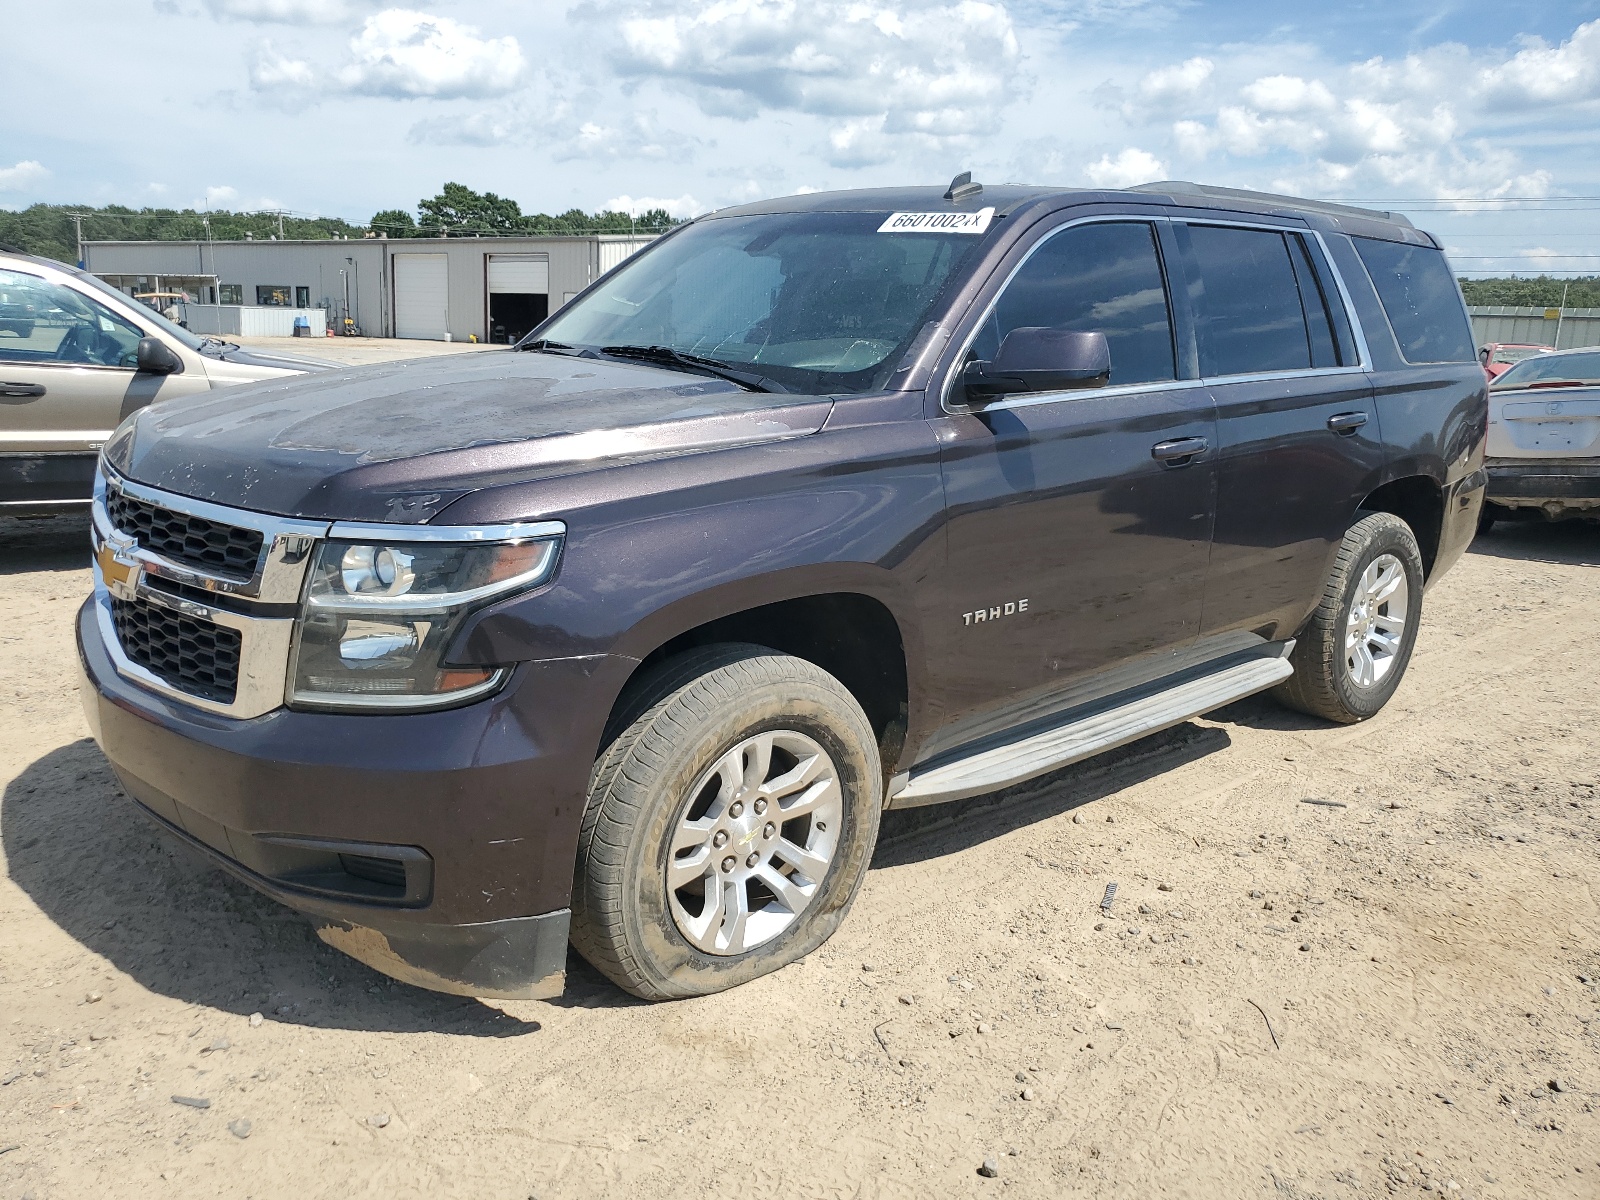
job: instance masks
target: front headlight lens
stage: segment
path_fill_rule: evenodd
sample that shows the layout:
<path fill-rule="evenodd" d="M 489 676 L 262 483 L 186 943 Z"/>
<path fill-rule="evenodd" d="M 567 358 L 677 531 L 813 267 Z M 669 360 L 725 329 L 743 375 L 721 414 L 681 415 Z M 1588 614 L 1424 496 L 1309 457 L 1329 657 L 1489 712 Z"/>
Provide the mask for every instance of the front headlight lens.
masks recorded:
<path fill-rule="evenodd" d="M 291 700 L 299 706 L 357 708 L 429 708 L 461 703 L 495 690 L 508 674 L 507 668 L 446 665 L 442 656 L 466 617 L 488 602 L 545 583 L 552 575 L 559 549 L 559 537 L 504 542 L 428 542 L 385 544 L 333 540 L 321 543 L 311 569 L 297 638 Z"/>

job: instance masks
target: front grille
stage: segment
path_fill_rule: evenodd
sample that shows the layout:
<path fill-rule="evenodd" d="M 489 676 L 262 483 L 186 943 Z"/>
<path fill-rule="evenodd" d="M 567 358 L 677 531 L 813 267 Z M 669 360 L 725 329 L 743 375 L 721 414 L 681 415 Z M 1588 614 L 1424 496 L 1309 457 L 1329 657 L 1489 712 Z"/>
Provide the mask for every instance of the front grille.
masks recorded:
<path fill-rule="evenodd" d="M 339 859 L 344 871 L 353 876 L 404 890 L 407 884 L 405 863 L 396 859 L 355 854 L 340 853 Z"/>
<path fill-rule="evenodd" d="M 113 597 L 110 601 L 113 627 L 126 658 L 153 673 L 174 688 L 219 703 L 232 704 L 237 692 L 242 637 L 237 630 L 180 615 L 165 608 L 140 601 L 125 601 Z"/>
<path fill-rule="evenodd" d="M 228 575 L 244 581 L 253 578 L 263 542 L 262 534 L 256 530 L 231 526 L 171 509 L 129 496 L 115 486 L 107 488 L 106 507 L 111 524 L 119 531 L 134 538 L 141 547 L 198 570 Z"/>

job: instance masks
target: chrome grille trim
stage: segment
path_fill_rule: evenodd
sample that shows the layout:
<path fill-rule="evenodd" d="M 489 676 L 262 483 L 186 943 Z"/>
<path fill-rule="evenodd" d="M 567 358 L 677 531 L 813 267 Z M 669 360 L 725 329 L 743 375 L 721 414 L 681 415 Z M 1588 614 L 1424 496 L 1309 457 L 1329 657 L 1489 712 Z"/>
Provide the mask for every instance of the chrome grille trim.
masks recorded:
<path fill-rule="evenodd" d="M 91 528 L 96 622 L 104 645 L 120 675 L 156 693 L 206 711 L 238 719 L 255 718 L 284 706 L 296 619 L 291 616 L 254 616 L 171 594 L 150 585 L 149 579 L 166 580 L 205 592 L 273 605 L 297 605 L 316 541 L 327 534 L 329 523 L 298 520 L 239 510 L 169 493 L 121 478 L 102 462 L 95 483 Z M 117 636 L 111 610 L 111 598 L 160 606 L 191 618 L 236 630 L 240 636 L 240 663 L 234 699 L 226 703 L 187 691 L 127 658 Z M 111 523 L 106 492 L 113 487 L 132 497 L 179 513 L 261 533 L 262 549 L 249 580 L 205 572 L 148 550 Z"/>

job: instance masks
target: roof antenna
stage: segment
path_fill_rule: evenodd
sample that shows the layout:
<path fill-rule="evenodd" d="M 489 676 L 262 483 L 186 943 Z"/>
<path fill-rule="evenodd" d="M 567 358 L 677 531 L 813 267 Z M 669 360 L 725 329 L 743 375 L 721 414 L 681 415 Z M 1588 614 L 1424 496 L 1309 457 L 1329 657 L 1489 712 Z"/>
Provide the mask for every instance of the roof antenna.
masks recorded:
<path fill-rule="evenodd" d="M 967 198 L 981 194 L 984 185 L 972 181 L 972 175 L 970 171 L 966 171 L 955 176 L 943 196 L 946 200 L 958 202 Z"/>

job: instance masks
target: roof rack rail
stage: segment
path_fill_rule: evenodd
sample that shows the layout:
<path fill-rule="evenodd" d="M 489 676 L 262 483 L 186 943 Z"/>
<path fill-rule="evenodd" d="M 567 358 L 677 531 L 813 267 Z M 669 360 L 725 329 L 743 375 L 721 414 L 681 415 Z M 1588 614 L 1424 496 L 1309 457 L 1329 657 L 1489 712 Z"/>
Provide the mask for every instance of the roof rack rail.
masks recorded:
<path fill-rule="evenodd" d="M 1400 213 L 1369 209 L 1326 201 L 1299 198 L 1271 193 L 1200 184 L 1187 181 L 1162 181 L 1139 185 L 1125 189 L 1132 192 L 1203 196 L 1219 200 L 1239 200 L 1323 213 L 1383 220 L 1409 228 L 1415 227 L 1407 217 Z"/>

